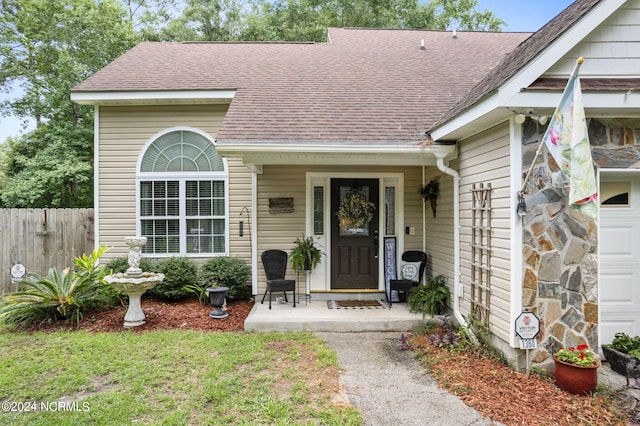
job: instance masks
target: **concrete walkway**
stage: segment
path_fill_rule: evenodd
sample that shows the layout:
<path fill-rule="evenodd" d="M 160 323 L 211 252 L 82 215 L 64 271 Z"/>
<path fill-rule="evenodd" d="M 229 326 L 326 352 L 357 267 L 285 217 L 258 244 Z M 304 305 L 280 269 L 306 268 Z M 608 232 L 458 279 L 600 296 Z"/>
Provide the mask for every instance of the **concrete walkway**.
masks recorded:
<path fill-rule="evenodd" d="M 402 350 L 398 344 L 401 336 L 399 332 L 327 333 L 315 333 L 326 342 L 328 346 L 337 352 L 339 364 L 345 370 L 341 377 L 348 399 L 362 414 L 365 425 L 375 426 L 382 425 L 415 426 L 434 425 L 454 425 L 458 426 L 477 425 L 494 425 L 499 424 L 481 416 L 477 411 L 467 406 L 457 397 L 438 387 L 436 382 L 410 351 Z"/>

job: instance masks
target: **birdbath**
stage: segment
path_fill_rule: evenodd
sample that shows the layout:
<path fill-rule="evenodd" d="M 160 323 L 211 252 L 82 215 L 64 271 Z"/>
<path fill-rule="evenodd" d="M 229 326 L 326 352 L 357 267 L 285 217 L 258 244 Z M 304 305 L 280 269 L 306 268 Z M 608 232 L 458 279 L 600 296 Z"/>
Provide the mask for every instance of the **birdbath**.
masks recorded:
<path fill-rule="evenodd" d="M 229 316 L 227 312 L 221 309 L 224 304 L 226 294 L 229 289 L 226 287 L 208 287 L 206 290 L 209 296 L 210 302 L 214 309 L 214 310 L 208 314 L 211 318 L 218 319 L 226 318 Z"/>
<path fill-rule="evenodd" d="M 129 299 L 129 305 L 124 318 L 124 327 L 135 327 L 144 324 L 145 315 L 141 306 L 141 297 L 144 292 L 154 287 L 164 280 L 164 275 L 160 273 L 142 272 L 139 266 L 142 251 L 142 247 L 146 244 L 147 237 L 125 237 L 125 243 L 129 246 L 128 261 L 129 267 L 125 273 L 120 273 L 104 276 L 106 282 L 127 295 Z"/>

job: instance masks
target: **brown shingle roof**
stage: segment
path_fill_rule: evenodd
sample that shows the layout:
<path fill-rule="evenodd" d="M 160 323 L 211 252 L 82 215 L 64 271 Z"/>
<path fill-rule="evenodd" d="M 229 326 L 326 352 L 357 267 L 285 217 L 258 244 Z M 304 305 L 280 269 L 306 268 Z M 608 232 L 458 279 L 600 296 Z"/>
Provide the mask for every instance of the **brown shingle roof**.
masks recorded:
<path fill-rule="evenodd" d="M 441 125 L 472 106 L 497 89 L 529 62 L 601 1 L 602 0 L 577 0 L 511 52 L 503 58 L 500 64 L 496 67 L 458 103 L 442 117 L 433 127 Z"/>
<path fill-rule="evenodd" d="M 425 130 L 449 110 L 509 52 L 530 34 L 523 33 L 458 32 L 455 39 L 451 32 L 404 30 L 330 29 L 330 44 L 277 43 L 141 43 L 96 74 L 74 88 L 73 92 L 212 90 L 236 89 L 237 91 L 218 135 L 219 140 L 227 142 L 300 142 L 403 143 L 419 141 L 424 138 Z M 419 48 L 423 39 L 426 49 Z"/>

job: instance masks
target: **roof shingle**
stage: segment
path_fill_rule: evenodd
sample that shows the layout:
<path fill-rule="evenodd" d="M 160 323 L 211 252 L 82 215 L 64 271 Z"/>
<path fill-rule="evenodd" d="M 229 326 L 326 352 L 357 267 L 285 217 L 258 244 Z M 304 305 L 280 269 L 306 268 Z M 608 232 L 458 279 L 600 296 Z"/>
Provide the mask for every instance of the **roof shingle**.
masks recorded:
<path fill-rule="evenodd" d="M 455 38 L 450 31 L 330 29 L 330 43 L 141 43 L 74 88 L 72 92 L 126 92 L 236 89 L 236 93 L 218 135 L 218 140 L 225 142 L 265 142 L 410 143 L 424 139 L 425 131 L 460 100 L 516 46 L 530 35 L 525 33 L 458 32 Z"/>

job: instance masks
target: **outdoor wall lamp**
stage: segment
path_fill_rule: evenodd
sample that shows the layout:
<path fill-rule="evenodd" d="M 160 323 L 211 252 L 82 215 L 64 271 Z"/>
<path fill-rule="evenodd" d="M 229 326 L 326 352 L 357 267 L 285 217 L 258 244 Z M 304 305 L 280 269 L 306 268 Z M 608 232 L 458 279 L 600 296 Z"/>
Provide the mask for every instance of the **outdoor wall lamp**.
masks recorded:
<path fill-rule="evenodd" d="M 517 114 L 515 117 L 515 122 L 518 124 L 523 124 L 528 116 L 530 119 L 537 121 L 540 125 L 544 125 L 548 122 L 548 117 L 544 115 L 522 114 Z"/>
<path fill-rule="evenodd" d="M 518 193 L 518 197 L 517 212 L 518 216 L 522 218 L 522 217 L 526 216 L 526 210 L 527 208 L 526 203 L 524 197 L 522 193 Z"/>
<path fill-rule="evenodd" d="M 239 236 L 242 237 L 244 236 L 244 222 L 242 218 L 243 216 L 243 214 L 246 210 L 247 216 L 247 220 L 250 220 L 249 211 L 247 207 L 243 207 L 240 214 L 239 229 Z"/>

